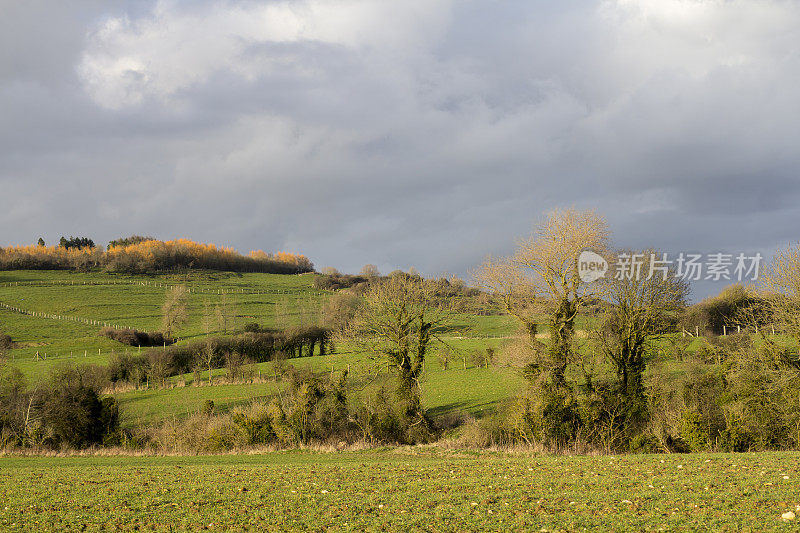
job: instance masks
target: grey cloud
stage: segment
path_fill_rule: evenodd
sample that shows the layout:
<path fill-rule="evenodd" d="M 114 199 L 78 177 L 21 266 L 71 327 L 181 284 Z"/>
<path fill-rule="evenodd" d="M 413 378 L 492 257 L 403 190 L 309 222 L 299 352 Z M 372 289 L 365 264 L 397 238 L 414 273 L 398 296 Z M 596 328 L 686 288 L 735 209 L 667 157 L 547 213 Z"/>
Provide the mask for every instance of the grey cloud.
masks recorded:
<path fill-rule="evenodd" d="M 797 31 L 788 21 L 800 22 L 799 9 L 783 2 L 732 2 L 724 16 L 741 18 L 740 36 L 714 21 L 719 4 L 698 2 L 692 20 L 668 11 L 674 0 L 617 5 L 613 2 L 443 2 L 414 4 L 437 21 L 418 31 L 413 23 L 397 24 L 407 35 L 384 41 L 346 21 L 334 32 L 323 18 L 309 21 L 309 37 L 251 38 L 218 46 L 230 51 L 211 62 L 183 48 L 181 58 L 196 62 L 203 75 L 181 79 L 181 65 L 168 62 L 181 37 L 161 32 L 152 2 L 72 3 L 69 9 L 37 2 L 20 3 L 0 23 L 0 244 L 31 243 L 41 234 L 50 242 L 61 234 L 87 234 L 102 242 L 134 231 L 165 238 L 182 236 L 247 249 L 290 249 L 308 254 L 319 266 L 331 265 L 350 272 L 371 261 L 384 270 L 414 265 L 423 272 L 464 274 L 487 254 L 505 254 L 543 213 L 557 206 L 593 207 L 609 218 L 618 246 L 653 246 L 672 251 L 770 251 L 795 239 L 800 191 L 798 141 L 800 58 Z M 258 2 L 162 3 L 168 17 L 212 24 L 204 13 L 261 8 Z M 104 95 L 99 101 L 81 72 L 87 55 L 109 55 L 95 73 Z M 125 100 L 126 75 L 113 73 L 136 63 L 140 99 Z M 97 29 L 114 18 L 129 21 L 104 38 Z M 291 3 L 300 15 L 314 10 L 314 1 Z M 141 53 L 159 64 L 151 67 L 134 61 Z M 232 32 L 248 18 L 229 18 Z"/>

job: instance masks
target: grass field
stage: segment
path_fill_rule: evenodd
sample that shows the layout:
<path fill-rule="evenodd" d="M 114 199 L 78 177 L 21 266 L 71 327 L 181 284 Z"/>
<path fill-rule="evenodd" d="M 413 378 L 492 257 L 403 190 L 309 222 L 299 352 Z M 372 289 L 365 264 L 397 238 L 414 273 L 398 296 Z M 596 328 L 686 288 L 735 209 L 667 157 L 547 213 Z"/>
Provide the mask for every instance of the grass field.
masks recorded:
<path fill-rule="evenodd" d="M 178 275 L 116 275 L 104 273 L 78 273 L 58 271 L 0 271 L 0 302 L 34 312 L 63 317 L 55 319 L 27 315 L 0 308 L 0 331 L 12 336 L 19 346 L 8 353 L 11 362 L 32 380 L 46 376 L 50 369 L 63 364 L 106 364 L 112 353 L 137 350 L 98 335 L 99 327 L 68 318 L 90 319 L 152 331 L 160 327 L 161 307 L 168 287 L 182 282 L 193 291 L 189 296 L 189 322 L 179 333 L 183 343 L 204 333 L 201 323 L 204 305 L 227 301 L 234 307 L 239 326 L 251 322 L 280 327 L 314 319 L 328 293 L 313 288 L 313 275 L 244 274 L 196 271 Z M 425 403 L 435 416 L 460 412 L 480 416 L 520 389 L 521 379 L 514 371 L 500 368 L 476 368 L 470 354 L 490 347 L 499 348 L 504 338 L 515 333 L 513 322 L 507 316 L 476 316 L 458 315 L 443 336 L 454 351 L 448 370 L 443 369 L 435 352 L 428 359 L 422 384 Z M 124 423 L 129 427 L 187 415 L 198 411 L 208 399 L 222 412 L 257 398 L 266 398 L 276 393 L 279 385 L 274 383 L 228 384 L 193 387 L 194 375 L 172 377 L 171 383 L 190 386 L 125 392 L 115 395 L 121 403 Z M 351 379 L 363 381 L 367 367 L 375 364 L 364 354 L 354 353 L 344 345 L 332 356 L 291 360 L 292 364 L 299 367 L 309 366 L 318 371 L 351 369 Z M 264 376 L 273 375 L 272 363 L 261 363 L 255 370 Z M 222 379 L 226 371 L 219 369 L 214 375 Z"/>
<path fill-rule="evenodd" d="M 0 485 L 5 496 L 0 513 L 0 530 L 309 530 L 572 530 L 707 530 L 754 531 L 790 529 L 797 525 L 780 517 L 800 504 L 800 453 L 656 455 L 573 457 L 449 450 L 432 446 L 330 453 L 296 451 L 238 455 L 179 457 L 0 457 Z M 0 302 L 40 314 L 58 315 L 57 319 L 27 315 L 0 308 L 0 329 L 20 344 L 9 353 L 10 362 L 35 381 L 63 363 L 106 364 L 112 351 L 136 351 L 98 335 L 99 326 L 84 323 L 93 320 L 157 331 L 167 286 L 184 282 L 190 289 L 190 320 L 179 334 L 184 343 L 202 334 L 203 307 L 225 301 L 234 308 L 239 327 L 250 321 L 277 328 L 314 320 L 328 293 L 313 289 L 313 275 L 291 276 L 197 272 L 178 276 L 119 276 L 97 273 L 0 271 Z M 471 355 L 493 347 L 498 353 L 516 332 L 510 317 L 457 315 L 453 324 L 440 334 L 451 348 L 447 368 L 438 349 L 429 353 L 421 383 L 423 404 L 435 421 L 491 413 L 526 386 L 519 372 L 499 364 L 483 369 Z M 185 417 L 201 410 L 205 402 L 213 399 L 217 413 L 277 394 L 286 384 L 276 381 L 273 361 L 251 366 L 254 382 L 226 383 L 224 369 L 214 370 L 215 385 L 208 386 L 206 372 L 172 377 L 169 386 L 116 392 L 124 428 L 134 428 Z M 350 369 L 351 395 L 367 395 L 388 378 L 383 363 L 342 344 L 332 355 L 291 359 L 290 364 L 324 373 Z M 682 361 L 664 361 L 660 371 L 677 375 L 686 371 Z M 581 319 L 579 330 L 591 326 L 591 320 Z M 47 360 L 34 360 L 35 353 L 48 354 Z M 384 377 L 375 378 L 379 366 Z"/>
<path fill-rule="evenodd" d="M 68 363 L 106 364 L 112 353 L 137 350 L 98 335 L 100 327 L 62 317 L 97 320 L 152 331 L 160 328 L 161 308 L 168 287 L 182 282 L 193 291 L 189 295 L 189 321 L 178 334 L 186 342 L 204 333 L 202 318 L 204 307 L 225 301 L 233 306 L 239 328 L 249 321 L 278 327 L 314 320 L 328 293 L 313 288 L 313 275 L 246 274 L 196 271 L 180 274 L 158 275 L 125 275 L 55 271 L 0 271 L 0 302 L 34 312 L 61 316 L 57 319 L 26 315 L 0 308 L 0 331 L 9 334 L 20 346 L 9 353 L 12 363 L 31 379 L 39 379 L 54 367 Z M 506 316 L 480 316 L 460 314 L 441 335 L 454 350 L 447 370 L 443 368 L 436 351 L 429 355 L 421 384 L 424 404 L 434 417 L 457 415 L 481 416 L 496 409 L 500 403 L 523 389 L 525 383 L 514 370 L 502 367 L 478 368 L 471 360 L 472 353 L 491 347 L 499 351 L 506 338 L 517 333 L 513 320 Z M 201 409 L 206 400 L 214 400 L 217 411 L 224 412 L 235 406 L 276 394 L 280 385 L 273 382 L 223 384 L 224 370 L 215 370 L 218 385 L 193 387 L 195 375 L 172 377 L 171 383 L 189 386 L 117 393 L 126 427 L 184 417 Z M 338 353 L 324 357 L 293 359 L 290 364 L 300 367 L 309 366 L 318 371 L 351 369 L 351 380 L 364 381 L 367 367 L 375 364 L 365 354 L 355 353 L 346 346 L 339 346 Z M 262 363 L 254 370 L 264 376 L 274 375 L 271 363 Z M 591 325 L 591 320 L 581 316 L 577 327 L 582 330 Z"/>
<path fill-rule="evenodd" d="M 99 348 L 103 354 L 124 347 L 120 344 L 97 335 L 100 327 L 71 320 L 71 318 L 86 319 L 148 331 L 158 330 L 161 326 L 161 308 L 169 286 L 184 284 L 192 290 L 189 296 L 189 322 L 177 333 L 182 339 L 190 339 L 204 333 L 202 322 L 204 307 L 225 301 L 232 305 L 239 325 L 249 322 L 258 322 L 266 326 L 298 324 L 303 318 L 314 319 L 326 294 L 313 288 L 313 274 L 301 275 L 246 274 L 205 272 L 193 272 L 183 275 L 136 276 L 52 271 L 0 271 L 0 302 L 33 312 L 66 317 L 57 319 L 26 315 L 0 308 L 1 329 L 20 345 L 9 354 L 16 359 L 31 359 L 36 352 L 53 358 L 96 354 Z"/>
<path fill-rule="evenodd" d="M 781 520 L 781 515 L 800 504 L 800 453 L 656 455 L 576 457 L 443 450 L 421 447 L 352 452 L 326 453 L 299 451 L 246 455 L 182 457 L 0 457 L 0 486 L 5 497 L 0 514 L 0 528 L 6 531 L 117 530 L 275 530 L 318 531 L 322 530 L 451 531 L 483 530 L 552 531 L 613 530 L 751 531 L 796 530 L 797 523 Z"/>
<path fill-rule="evenodd" d="M 181 386 L 124 392 L 115 395 L 120 403 L 123 416 L 123 424 L 127 427 L 155 422 L 172 417 L 181 418 L 200 411 L 206 400 L 214 400 L 216 412 L 225 412 L 238 405 L 244 405 L 255 399 L 269 398 L 275 394 L 281 385 L 271 380 L 274 374 L 272 361 L 256 365 L 256 371 L 263 382 L 235 384 L 226 384 L 224 380 L 226 370 L 217 369 L 213 374 L 218 384 L 207 386 L 207 371 L 200 376 L 202 386 L 194 386 L 194 375 L 188 374 L 174 378 L 170 381 Z M 440 361 L 434 356 L 426 361 L 426 371 L 421 382 L 424 403 L 434 418 L 459 412 L 475 416 L 480 416 L 495 409 L 499 403 L 523 389 L 524 379 L 513 369 L 499 367 L 479 368 L 468 360 L 458 359 L 451 362 L 447 370 L 443 369 Z M 288 362 L 299 368 L 309 367 L 318 372 L 342 371 L 349 368 L 357 389 L 365 388 L 357 394 L 368 394 L 380 381 L 365 387 L 365 376 L 375 374 L 375 363 L 362 353 L 345 352 L 319 357 L 293 359 Z M 488 345 L 497 347 L 502 341 L 498 339 L 453 339 L 451 343 L 467 356 L 475 349 Z"/>
<path fill-rule="evenodd" d="M 0 307 L 0 331 L 10 335 L 18 344 L 18 348 L 10 351 L 9 356 L 15 360 L 33 359 L 37 352 L 51 360 L 97 355 L 99 348 L 101 356 L 125 349 L 123 345 L 98 335 L 101 326 L 70 320 L 74 318 L 91 320 L 148 331 L 160 330 L 161 324 L 161 308 L 169 285 L 184 284 L 192 291 L 189 295 L 189 322 L 176 333 L 184 342 L 205 334 L 202 323 L 204 307 L 226 302 L 232 307 L 239 328 L 252 321 L 268 327 L 282 327 L 317 320 L 322 303 L 331 293 L 313 289 L 314 274 L 294 275 L 250 274 L 195 271 L 179 275 L 142 275 L 138 276 L 54 271 L 0 271 L 0 302 L 29 311 L 63 317 L 56 319 L 25 315 Z M 446 334 L 452 337 L 504 337 L 514 332 L 513 322 L 506 316 L 475 316 L 462 314 L 455 317 Z M 31 374 L 49 365 L 23 366 Z"/>

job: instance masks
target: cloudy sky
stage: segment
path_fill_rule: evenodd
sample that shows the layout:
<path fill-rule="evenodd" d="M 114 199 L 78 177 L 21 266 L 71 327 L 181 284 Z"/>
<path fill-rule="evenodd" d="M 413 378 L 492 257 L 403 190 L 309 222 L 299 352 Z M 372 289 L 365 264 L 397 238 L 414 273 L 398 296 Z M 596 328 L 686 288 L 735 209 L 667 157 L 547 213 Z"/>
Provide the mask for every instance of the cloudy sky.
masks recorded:
<path fill-rule="evenodd" d="M 424 273 L 465 273 L 487 254 L 506 254 L 545 212 L 557 206 L 594 207 L 609 220 L 616 245 L 682 251 L 768 253 L 800 239 L 800 3 L 788 0 L 618 0 L 596 1 L 405 0 L 181 1 L 105 0 L 0 0 L 0 246 L 55 240 L 61 235 L 87 235 L 100 242 L 137 232 L 163 238 L 184 237 L 238 248 L 293 251 L 307 254 L 316 264 L 353 272 L 369 261 L 384 271 L 414 266 Z"/>

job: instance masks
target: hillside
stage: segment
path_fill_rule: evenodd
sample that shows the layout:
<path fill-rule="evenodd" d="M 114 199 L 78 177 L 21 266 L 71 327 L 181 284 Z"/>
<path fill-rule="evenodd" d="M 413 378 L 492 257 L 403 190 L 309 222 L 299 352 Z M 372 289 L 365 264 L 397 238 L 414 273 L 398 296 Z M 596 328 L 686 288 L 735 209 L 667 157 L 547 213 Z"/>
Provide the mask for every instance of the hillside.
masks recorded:
<path fill-rule="evenodd" d="M 100 336 L 97 331 L 105 324 L 154 332 L 161 327 L 161 308 L 168 288 L 180 284 L 189 288 L 189 322 L 178 331 L 179 345 L 204 336 L 203 313 L 206 306 L 224 302 L 233 308 L 236 316 L 234 330 L 240 331 L 248 322 L 277 328 L 318 321 L 321 305 L 333 293 L 313 288 L 314 274 L 290 275 L 194 271 L 178 274 L 140 275 L 19 270 L 0 273 L 0 329 L 13 338 L 17 346 L 8 351 L 9 362 L 32 378 L 46 376 L 50 370 L 66 363 L 106 365 L 113 354 L 136 353 L 140 350 Z M 504 338 L 514 334 L 514 325 L 507 316 L 458 315 L 447 333 L 447 342 L 456 350 L 446 371 L 435 353 L 428 360 L 422 386 L 425 403 L 434 417 L 476 415 L 492 410 L 522 387 L 522 380 L 513 369 L 499 367 L 479 368 L 472 359 L 472 354 L 490 347 L 499 348 Z M 269 377 L 274 376 L 273 363 L 265 362 L 254 366 L 255 383 L 224 384 L 225 369 L 214 370 L 219 382 L 213 386 L 195 386 L 193 374 L 171 378 L 169 386 L 117 393 L 124 424 L 129 427 L 197 413 L 207 400 L 213 400 L 219 412 L 258 398 L 269 398 L 281 387 Z M 295 359 L 291 364 L 320 371 L 351 369 L 352 379 L 358 380 L 372 369 L 373 363 L 365 354 L 353 352 L 352 347 L 340 346 L 336 353 L 322 357 Z M 212 336 L 225 333 L 211 330 Z"/>

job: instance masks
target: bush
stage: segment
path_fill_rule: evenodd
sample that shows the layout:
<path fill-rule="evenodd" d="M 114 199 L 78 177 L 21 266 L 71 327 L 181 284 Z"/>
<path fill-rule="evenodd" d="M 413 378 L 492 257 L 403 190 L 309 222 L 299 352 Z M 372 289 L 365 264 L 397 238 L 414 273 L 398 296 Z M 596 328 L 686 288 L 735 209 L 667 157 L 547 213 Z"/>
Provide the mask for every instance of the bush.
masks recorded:
<path fill-rule="evenodd" d="M 111 382 L 127 382 L 136 385 L 138 385 L 146 381 L 148 373 L 148 361 L 143 355 L 135 354 L 129 355 L 125 353 L 114 353 L 111 358 L 108 365 L 108 377 Z"/>
<path fill-rule="evenodd" d="M 99 334 L 126 345 L 136 347 L 148 347 L 169 345 L 174 343 L 174 340 L 166 337 L 160 332 L 149 333 L 131 329 L 118 329 L 106 327 L 100 330 Z"/>
<path fill-rule="evenodd" d="M 262 332 L 262 328 L 258 323 L 252 322 L 251 323 L 247 323 L 243 328 L 244 332 L 251 333 L 258 333 Z"/>
<path fill-rule="evenodd" d="M 374 394 L 365 398 L 355 408 L 355 419 L 360 431 L 362 440 L 372 443 L 387 443 L 406 444 L 412 442 L 411 436 L 407 434 L 406 424 L 403 423 L 403 416 L 391 393 L 384 387 L 380 387 Z"/>
<path fill-rule="evenodd" d="M 9 335 L 0 334 L 0 349 L 11 349 L 16 346 L 12 339 Z"/>
<path fill-rule="evenodd" d="M 744 309 L 760 305 L 763 301 L 754 294 L 741 285 L 736 284 L 725 288 L 719 295 L 702 301 L 688 308 L 681 322 L 681 326 L 693 333 L 696 327 L 701 331 L 709 332 L 718 335 L 722 335 L 726 327 L 731 328 L 735 325 L 739 312 Z"/>
<path fill-rule="evenodd" d="M 39 400 L 37 409 L 41 425 L 40 430 L 42 442 L 53 447 L 69 446 L 77 448 L 117 441 L 119 433 L 119 410 L 116 402 L 112 397 L 101 399 L 97 384 L 93 382 L 91 373 L 85 368 L 65 367 L 54 372 Z"/>
<path fill-rule="evenodd" d="M 0 447 L 24 445 L 27 437 L 26 418 L 26 411 L 30 397 L 27 381 L 19 369 L 5 365 L 0 367 Z"/>
<path fill-rule="evenodd" d="M 313 355 L 318 346 L 320 355 L 325 354 L 330 342 L 330 333 L 328 329 L 317 327 L 302 327 L 279 331 L 262 331 L 258 333 L 245 333 L 231 337 L 214 337 L 185 344 L 169 346 L 164 349 L 151 349 L 143 354 L 151 368 L 158 371 L 158 380 L 170 376 L 192 372 L 200 368 L 207 369 L 206 355 L 211 350 L 211 368 L 221 368 L 227 365 L 230 370 L 240 371 L 243 364 L 264 362 L 276 359 L 280 353 L 290 357 L 303 357 Z M 233 353 L 238 355 L 234 358 L 230 357 Z"/>
<path fill-rule="evenodd" d="M 163 451 L 223 451 L 240 447 L 261 445 L 294 446 L 316 442 L 352 442 L 358 435 L 357 426 L 352 422 L 347 403 L 346 386 L 346 372 L 334 379 L 328 374 L 316 374 L 307 369 L 300 370 L 290 367 L 287 373 L 288 386 L 286 392 L 268 403 L 257 401 L 247 406 L 238 406 L 229 413 L 215 415 L 213 401 L 207 400 L 202 412 L 181 422 L 168 421 L 157 428 L 152 428 L 148 431 L 150 444 Z"/>
<path fill-rule="evenodd" d="M 328 290 L 335 291 L 352 288 L 357 291 L 364 290 L 369 283 L 370 279 L 366 276 L 341 274 L 337 272 L 333 272 L 326 274 L 317 274 L 314 279 L 313 284 L 314 288 L 322 290 Z"/>

